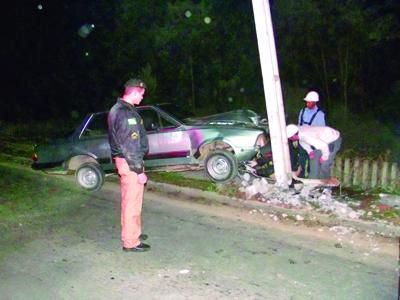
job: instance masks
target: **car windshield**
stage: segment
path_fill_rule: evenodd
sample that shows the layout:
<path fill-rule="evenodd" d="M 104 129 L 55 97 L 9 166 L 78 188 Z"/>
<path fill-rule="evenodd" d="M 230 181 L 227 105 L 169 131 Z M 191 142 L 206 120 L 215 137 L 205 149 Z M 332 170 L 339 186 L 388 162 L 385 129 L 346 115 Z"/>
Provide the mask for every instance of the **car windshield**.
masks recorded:
<path fill-rule="evenodd" d="M 260 116 L 253 111 L 245 109 L 238 109 L 240 110 L 235 110 L 217 114 L 201 117 L 186 119 L 185 121 L 193 125 L 206 125 L 204 124 L 213 125 L 232 125 L 255 126 L 260 126 Z"/>
<path fill-rule="evenodd" d="M 180 121 L 184 121 L 185 124 L 187 119 L 193 116 L 193 113 L 186 109 L 185 109 L 182 107 L 172 103 L 161 103 L 163 104 L 158 104 L 156 105 L 169 114 L 173 116 Z"/>

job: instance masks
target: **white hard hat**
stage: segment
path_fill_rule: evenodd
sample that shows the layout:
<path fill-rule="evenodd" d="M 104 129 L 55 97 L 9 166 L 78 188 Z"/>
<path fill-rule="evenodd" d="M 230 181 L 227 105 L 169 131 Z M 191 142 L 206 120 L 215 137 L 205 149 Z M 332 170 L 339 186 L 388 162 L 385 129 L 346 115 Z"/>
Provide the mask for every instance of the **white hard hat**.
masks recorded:
<path fill-rule="evenodd" d="M 306 101 L 314 102 L 318 102 L 319 101 L 319 97 L 318 93 L 314 91 L 310 91 L 310 93 L 309 91 L 304 99 Z"/>
<path fill-rule="evenodd" d="M 288 124 L 286 128 L 287 138 L 290 138 L 295 135 L 298 131 L 298 126 L 297 126 L 293 124 Z"/>

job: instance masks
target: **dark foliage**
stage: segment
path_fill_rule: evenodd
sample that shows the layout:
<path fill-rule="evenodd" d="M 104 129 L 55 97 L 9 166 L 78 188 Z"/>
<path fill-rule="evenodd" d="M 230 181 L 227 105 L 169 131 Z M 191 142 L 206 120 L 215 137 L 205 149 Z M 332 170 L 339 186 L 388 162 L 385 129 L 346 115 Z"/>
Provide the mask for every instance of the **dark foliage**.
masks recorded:
<path fill-rule="evenodd" d="M 265 104 L 251 1 L 227 0 L 192 1 L 188 0 L 171 1 L 107 0 L 64 1 L 56 0 L 44 3 L 40 9 L 37 1 L 18 1 L 9 4 L 5 19 L 8 25 L 3 51 L 6 94 L 0 112 L 0 121 L 66 119 L 73 113 L 83 114 L 89 111 L 108 109 L 121 91 L 124 81 L 131 76 L 140 76 L 148 83 L 147 102 L 171 102 L 184 106 L 199 115 L 219 112 L 237 108 L 251 108 L 265 115 Z M 399 123 L 400 101 L 399 19 L 400 5 L 395 1 L 275 0 L 271 4 L 282 84 L 289 115 L 296 109 L 288 103 L 299 102 L 307 89 L 313 88 L 321 93 L 321 105 L 328 111 L 346 114 L 365 114 L 385 123 Z M 84 37 L 77 31 L 85 24 L 96 26 Z"/>

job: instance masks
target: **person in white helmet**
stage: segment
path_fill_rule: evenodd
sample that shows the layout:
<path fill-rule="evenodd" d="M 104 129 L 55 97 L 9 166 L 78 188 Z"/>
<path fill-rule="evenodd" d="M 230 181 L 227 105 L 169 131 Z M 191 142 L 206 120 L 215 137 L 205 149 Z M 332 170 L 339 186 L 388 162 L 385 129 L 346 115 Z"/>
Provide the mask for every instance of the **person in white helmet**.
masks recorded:
<path fill-rule="evenodd" d="M 303 126 L 303 125 L 316 126 L 326 126 L 325 115 L 323 111 L 316 105 L 319 100 L 319 94 L 315 91 L 311 91 L 306 94 L 304 100 L 306 103 L 306 107 L 302 108 L 299 113 L 298 120 L 298 125 Z M 308 156 L 304 149 L 300 146 L 298 149 L 298 156 L 300 168 L 299 177 L 305 177 L 306 171 L 306 167 L 309 173 L 310 172 L 309 167 L 310 164 Z"/>
<path fill-rule="evenodd" d="M 293 124 L 289 124 L 286 129 L 288 139 L 292 141 L 298 141 L 308 155 L 310 160 L 310 167 L 309 178 L 316 179 L 326 179 L 330 178 L 330 171 L 337 153 L 340 149 L 342 140 L 339 131 L 327 126 L 298 126 Z"/>
<path fill-rule="evenodd" d="M 326 126 L 325 115 L 323 111 L 317 106 L 317 102 L 319 101 L 319 95 L 318 93 L 314 91 L 309 91 L 303 100 L 306 101 L 306 107 L 302 108 L 300 111 L 298 119 L 298 125 L 303 126 L 301 125 L 320 126 Z"/>

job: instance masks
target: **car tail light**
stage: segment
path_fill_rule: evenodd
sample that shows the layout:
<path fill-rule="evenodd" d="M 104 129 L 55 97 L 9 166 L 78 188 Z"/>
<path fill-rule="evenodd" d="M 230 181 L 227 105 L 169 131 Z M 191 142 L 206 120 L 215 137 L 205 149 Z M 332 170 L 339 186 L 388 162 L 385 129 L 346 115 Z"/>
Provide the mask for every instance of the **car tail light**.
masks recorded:
<path fill-rule="evenodd" d="M 260 134 L 257 139 L 256 144 L 256 146 L 259 146 L 260 148 L 265 146 L 267 143 L 267 139 L 265 135 L 264 134 Z"/>
<path fill-rule="evenodd" d="M 38 159 L 38 157 L 36 153 L 33 153 L 31 159 L 36 162 Z"/>

